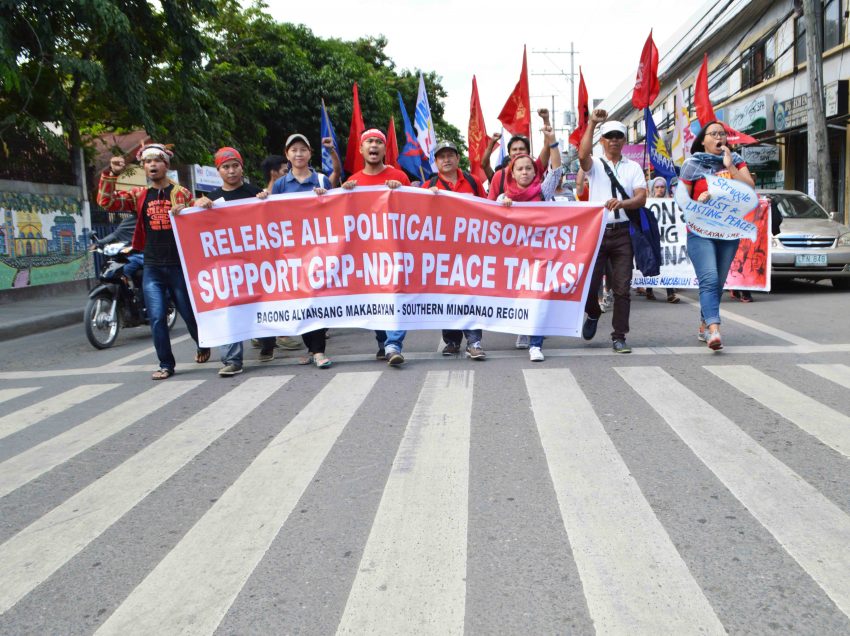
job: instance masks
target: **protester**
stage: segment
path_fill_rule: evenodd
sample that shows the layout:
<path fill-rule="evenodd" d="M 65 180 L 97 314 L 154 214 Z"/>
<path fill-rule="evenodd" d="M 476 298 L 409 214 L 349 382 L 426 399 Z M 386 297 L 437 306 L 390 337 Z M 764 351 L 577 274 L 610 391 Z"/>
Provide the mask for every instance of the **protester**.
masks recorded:
<path fill-rule="evenodd" d="M 590 191 L 589 200 L 603 202 L 607 210 L 605 218 L 606 225 L 592 276 L 590 290 L 598 290 L 606 264 L 611 263 L 611 277 L 607 284 L 613 290 L 614 300 L 611 337 L 613 350 L 618 353 L 630 353 L 631 349 L 626 342 L 626 335 L 629 331 L 630 297 L 629 293 L 633 269 L 633 252 L 629 229 L 630 222 L 627 211 L 640 209 L 646 202 L 646 180 L 640 165 L 622 155 L 622 149 L 626 139 L 626 128 L 620 121 L 607 121 L 607 111 L 596 108 L 590 115 L 588 126 L 579 145 L 579 162 L 589 181 Z M 601 311 L 597 295 L 591 292 L 587 298 L 585 309 L 587 316 L 582 329 L 582 337 L 589 341 L 595 336 Z M 597 124 L 602 124 L 600 129 L 603 157 L 592 157 L 593 135 Z"/>
<path fill-rule="evenodd" d="M 193 202 L 192 193 L 168 178 L 167 172 L 173 152 L 163 144 L 151 143 L 143 146 L 135 157 L 143 166 L 151 187 L 139 187 L 126 191 L 116 189 L 117 180 L 125 168 L 124 157 L 112 157 L 108 168 L 100 176 L 97 199 L 99 205 L 109 211 L 131 211 L 137 214 L 132 246 L 144 253 L 143 292 L 154 345 L 159 362 L 159 369 L 151 375 L 153 380 L 164 380 L 174 375 L 176 363 L 172 352 L 167 321 L 168 302 L 170 297 L 184 321 L 193 340 L 198 343 L 197 327 L 186 285 L 170 217 Z M 210 359 L 210 348 L 197 346 L 195 362 L 204 363 Z"/>
<path fill-rule="evenodd" d="M 278 179 L 287 174 L 289 166 L 285 157 L 280 155 L 270 155 L 265 158 L 261 164 L 261 168 L 267 185 L 265 189 L 270 193 L 274 184 Z"/>
<path fill-rule="evenodd" d="M 310 165 L 312 154 L 312 148 L 306 136 L 297 133 L 289 136 L 285 145 L 286 156 L 291 166 L 289 172 L 274 183 L 271 194 L 307 192 L 311 191 L 319 195 L 325 194 L 331 188 L 334 175 L 338 175 L 339 161 L 331 138 L 324 138 L 321 143 L 331 151 L 334 162 L 334 172 L 330 178 L 323 174 L 316 172 Z M 326 329 L 318 329 L 302 334 L 302 339 L 309 354 L 299 360 L 299 364 L 314 364 L 319 368 L 329 368 L 333 362 L 325 355 L 326 341 Z"/>
<path fill-rule="evenodd" d="M 195 206 L 209 209 L 222 200 L 226 202 L 251 198 L 264 199 L 269 195 L 266 191 L 252 184 L 245 182 L 243 160 L 239 151 L 231 147 L 222 147 L 215 153 L 214 160 L 215 166 L 223 182 L 222 186 L 195 201 Z M 220 346 L 222 367 L 217 374 L 222 377 L 230 377 L 243 372 L 244 349 L 243 342 L 238 342 Z M 266 362 L 274 360 L 275 336 L 257 339 L 260 345 L 259 362 Z"/>
<path fill-rule="evenodd" d="M 360 150 L 366 164 L 363 169 L 351 175 L 341 187 L 347 190 L 352 190 L 358 186 L 385 185 L 389 190 L 410 185 L 410 180 L 404 172 L 396 168 L 384 164 L 384 159 L 386 155 L 386 136 L 382 131 L 373 128 L 362 132 L 360 139 Z M 386 359 L 389 365 L 394 367 L 403 364 L 404 360 L 402 353 L 403 341 L 406 334 L 406 330 L 391 330 L 387 331 L 375 330 L 379 348 L 375 359 Z"/>
<path fill-rule="evenodd" d="M 480 181 L 472 175 L 459 169 L 459 152 L 456 145 L 449 141 L 438 141 L 435 147 L 435 161 L 438 172 L 422 185 L 436 194 L 441 190 L 469 194 L 481 197 L 487 195 Z M 462 339 L 465 335 L 467 345 L 465 351 L 467 356 L 474 360 L 484 360 L 487 356 L 481 344 L 483 329 L 452 330 L 442 329 L 442 338 L 445 345 L 441 351 L 444 356 L 458 355 Z"/>
<path fill-rule="evenodd" d="M 506 168 L 513 156 L 520 153 L 531 154 L 530 142 L 527 137 L 520 135 L 516 135 L 511 137 L 508 143 L 508 156 L 504 158 L 498 169 L 499 170 Z M 502 136 L 501 133 L 494 133 L 489 139 L 488 143 L 481 161 L 481 165 L 492 189 L 495 174 L 491 164 L 491 157 Z M 543 171 L 543 166 L 547 165 L 549 160 L 549 148 L 544 146 L 539 155 L 538 160 L 538 167 Z M 543 121 L 543 127 L 551 127 L 549 110 L 545 108 L 539 108 L 537 113 Z M 521 142 L 521 145 L 515 147 L 516 142 Z"/>
<path fill-rule="evenodd" d="M 652 198 L 665 198 L 668 196 L 667 189 L 667 181 L 662 177 L 656 177 L 652 182 Z M 672 304 L 676 304 L 680 302 L 679 298 L 676 294 L 674 288 L 666 288 L 667 302 Z M 644 291 L 644 295 L 648 301 L 653 301 L 657 300 L 652 287 L 647 287 Z"/>
<path fill-rule="evenodd" d="M 550 172 L 545 177 L 533 159 L 527 154 L 516 155 L 506 170 L 505 191 L 496 199 L 506 206 L 511 206 L 513 202 L 546 201 L 553 200 L 562 177 L 560 151 L 552 153 L 552 164 Z M 545 360 L 542 348 L 544 337 L 540 335 L 527 336 L 528 340 L 529 359 L 536 362 Z M 551 127 L 544 127 L 544 139 L 547 145 L 553 144 L 557 148 L 554 132 Z M 517 348 L 521 344 L 518 339 Z"/>
<path fill-rule="evenodd" d="M 719 307 L 723 287 L 739 244 L 739 239 L 704 238 L 688 230 L 687 239 L 688 252 L 698 279 L 701 315 L 698 338 L 706 342 L 711 349 L 716 351 L 723 348 L 719 327 L 721 322 Z M 695 137 L 691 147 L 691 157 L 686 160 L 681 169 L 680 181 L 694 201 L 705 202 L 710 199 L 705 176 L 714 175 L 742 182 L 754 188 L 754 182 L 743 158 L 730 150 L 727 144 L 727 133 L 724 125 L 716 120 L 706 124 Z"/>

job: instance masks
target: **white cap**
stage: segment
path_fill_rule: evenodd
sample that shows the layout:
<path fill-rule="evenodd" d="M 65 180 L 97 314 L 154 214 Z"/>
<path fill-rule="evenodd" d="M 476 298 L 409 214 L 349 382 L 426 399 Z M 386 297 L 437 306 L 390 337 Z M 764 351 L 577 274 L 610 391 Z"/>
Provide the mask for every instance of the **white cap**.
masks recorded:
<path fill-rule="evenodd" d="M 625 126 L 622 122 L 615 120 L 610 120 L 605 122 L 601 125 L 600 132 L 602 136 L 610 132 L 621 132 L 625 136 L 627 136 L 627 130 Z"/>

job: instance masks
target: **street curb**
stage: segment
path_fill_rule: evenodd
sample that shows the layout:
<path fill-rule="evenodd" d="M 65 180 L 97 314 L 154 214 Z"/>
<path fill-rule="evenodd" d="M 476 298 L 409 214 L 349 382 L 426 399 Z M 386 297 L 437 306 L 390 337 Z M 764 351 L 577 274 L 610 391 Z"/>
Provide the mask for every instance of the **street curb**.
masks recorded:
<path fill-rule="evenodd" d="M 82 322 L 84 313 L 82 308 L 66 310 L 36 317 L 29 319 L 0 325 L 0 341 L 12 340 L 21 337 L 64 327 Z"/>

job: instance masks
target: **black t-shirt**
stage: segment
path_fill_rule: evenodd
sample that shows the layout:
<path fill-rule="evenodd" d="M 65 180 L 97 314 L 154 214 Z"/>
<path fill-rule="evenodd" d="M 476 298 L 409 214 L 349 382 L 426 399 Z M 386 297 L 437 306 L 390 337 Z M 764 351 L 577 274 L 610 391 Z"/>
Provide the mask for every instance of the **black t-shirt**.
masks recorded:
<path fill-rule="evenodd" d="M 146 237 L 144 249 L 145 265 L 179 265 L 180 261 L 170 213 L 173 184 L 164 189 L 148 188 L 142 209 L 142 213 Z"/>
<path fill-rule="evenodd" d="M 254 197 L 263 190 L 252 183 L 243 182 L 241 186 L 233 190 L 225 190 L 222 188 L 217 188 L 205 196 L 213 201 L 223 197 L 226 201 L 231 201 Z"/>

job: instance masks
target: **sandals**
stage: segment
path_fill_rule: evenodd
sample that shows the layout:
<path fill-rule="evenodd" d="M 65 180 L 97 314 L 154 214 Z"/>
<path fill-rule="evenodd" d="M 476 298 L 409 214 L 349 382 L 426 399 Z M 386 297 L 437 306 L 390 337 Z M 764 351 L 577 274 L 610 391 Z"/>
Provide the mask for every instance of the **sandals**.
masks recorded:
<path fill-rule="evenodd" d="M 645 292 L 645 296 L 646 300 L 651 301 L 655 301 L 656 297 L 653 290 L 651 288 L 647 288 Z"/>
<path fill-rule="evenodd" d="M 668 294 L 667 301 L 667 302 L 672 304 L 676 304 L 680 302 L 680 298 L 674 293 Z"/>
<path fill-rule="evenodd" d="M 155 381 L 167 379 L 174 375 L 175 371 L 172 369 L 160 368 L 152 374 L 151 379 Z"/>
<path fill-rule="evenodd" d="M 196 363 L 205 363 L 210 360 L 211 354 L 211 348 L 202 348 L 198 347 L 196 351 L 195 358 Z"/>
<path fill-rule="evenodd" d="M 298 360 L 298 364 L 303 365 L 315 364 L 317 368 L 328 368 L 332 365 L 332 361 L 323 353 L 319 353 L 311 354 L 307 356 L 301 357 Z"/>

